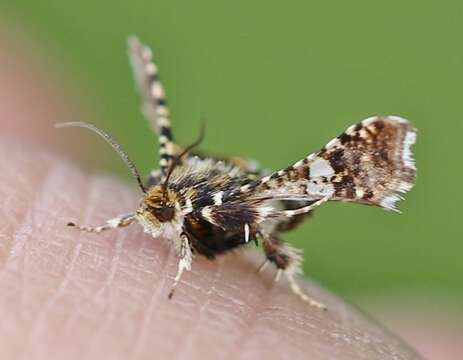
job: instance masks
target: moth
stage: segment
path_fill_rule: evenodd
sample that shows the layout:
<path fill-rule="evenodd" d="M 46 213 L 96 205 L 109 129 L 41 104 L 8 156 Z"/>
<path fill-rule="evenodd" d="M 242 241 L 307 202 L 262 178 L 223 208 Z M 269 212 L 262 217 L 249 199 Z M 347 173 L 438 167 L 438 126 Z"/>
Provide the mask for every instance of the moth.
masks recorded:
<path fill-rule="evenodd" d="M 133 36 L 129 41 L 129 55 L 138 89 L 143 99 L 143 112 L 158 135 L 160 159 L 159 168 L 151 172 L 147 181 L 143 182 L 134 164 L 120 147 L 108 134 L 91 124 L 78 122 L 57 124 L 58 127 L 85 127 L 97 133 L 110 144 L 127 165 L 143 194 L 136 210 L 116 217 L 99 226 L 82 226 L 71 223 L 67 224 L 82 231 L 98 233 L 139 223 L 153 238 L 165 238 L 174 248 L 178 257 L 178 269 L 168 296 L 171 298 L 184 272 L 190 270 L 195 256 L 203 256 L 212 261 L 216 256 L 244 247 L 253 242 L 261 243 L 266 259 L 260 269 L 271 262 L 277 269 L 276 278 L 283 274 L 287 279 L 291 289 L 301 299 L 318 308 L 325 309 L 324 305 L 306 295 L 296 281 L 296 275 L 301 274 L 302 253 L 281 239 L 281 234 L 301 224 L 315 208 L 329 201 L 342 201 L 375 206 L 396 211 L 395 203 L 402 198 L 400 194 L 409 191 L 415 183 L 416 170 L 411 150 L 416 138 L 416 130 L 407 120 L 396 116 L 372 116 L 353 125 L 318 151 L 281 170 L 270 172 L 260 169 L 254 161 L 201 155 L 193 150 L 202 139 L 187 147 L 180 146 L 174 140 L 164 90 L 159 78 L 158 69 L 152 59 L 152 51 Z"/>

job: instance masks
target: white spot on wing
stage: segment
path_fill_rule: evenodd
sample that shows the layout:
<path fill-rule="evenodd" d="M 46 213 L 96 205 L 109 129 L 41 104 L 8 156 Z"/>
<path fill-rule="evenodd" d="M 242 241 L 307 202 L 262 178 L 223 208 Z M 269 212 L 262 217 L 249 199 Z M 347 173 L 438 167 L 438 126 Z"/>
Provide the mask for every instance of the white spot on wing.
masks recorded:
<path fill-rule="evenodd" d="M 380 205 L 387 210 L 393 210 L 391 211 L 401 212 L 395 207 L 395 203 L 401 199 L 398 195 L 394 194 L 388 196 L 381 201 Z"/>
<path fill-rule="evenodd" d="M 202 216 L 208 221 L 213 224 L 215 223 L 212 217 L 212 211 L 210 207 L 204 207 L 201 211 Z"/>
<path fill-rule="evenodd" d="M 175 153 L 175 148 L 174 143 L 171 142 L 167 142 L 165 146 L 166 150 L 166 153 L 172 155 Z"/>
<path fill-rule="evenodd" d="M 169 115 L 169 111 L 168 111 L 167 107 L 161 105 L 157 105 L 156 107 L 156 111 L 158 115 L 158 116 L 167 117 Z"/>
<path fill-rule="evenodd" d="M 263 177 L 261 180 L 261 183 L 265 183 L 269 181 L 270 180 L 270 176 L 265 176 L 267 177 Z"/>
<path fill-rule="evenodd" d="M 149 75 L 153 75 L 157 73 L 157 69 L 155 65 L 156 64 L 150 63 L 148 63 L 145 68 L 146 73 Z"/>
<path fill-rule="evenodd" d="M 160 117 L 158 120 L 159 125 L 165 127 L 169 127 L 170 125 L 170 121 L 165 117 Z"/>
<path fill-rule="evenodd" d="M 333 169 L 328 161 L 322 158 L 316 158 L 310 165 L 310 177 L 314 177 L 331 176 L 335 174 L 334 170 Z"/>
<path fill-rule="evenodd" d="M 183 214 L 185 215 L 191 213 L 193 211 L 193 207 L 192 202 L 190 198 L 189 197 L 186 201 L 185 208 L 183 210 Z"/>
<path fill-rule="evenodd" d="M 312 180 L 307 185 L 307 192 L 309 196 L 312 195 L 316 195 L 320 196 L 321 195 L 325 196 L 328 195 L 332 195 L 334 192 L 334 186 L 331 184 L 323 184 L 319 183 L 315 184 Z"/>
<path fill-rule="evenodd" d="M 317 156 L 317 154 L 315 153 L 313 153 L 308 156 L 307 157 L 308 160 L 310 161 L 316 158 Z"/>
<path fill-rule="evenodd" d="M 214 204 L 217 205 L 222 205 L 222 203 L 223 191 L 218 191 L 220 192 L 215 193 L 213 197 Z"/>
<path fill-rule="evenodd" d="M 403 151 L 402 155 L 405 166 L 410 168 L 415 169 L 415 166 L 411 149 L 411 146 L 415 143 L 416 139 L 416 133 L 412 131 L 408 131 L 406 135 L 404 141 L 403 147 Z"/>
<path fill-rule="evenodd" d="M 354 125 L 356 124 L 352 125 L 344 132 L 347 134 L 352 135 L 354 133 L 356 125 Z"/>
<path fill-rule="evenodd" d="M 248 243 L 250 238 L 250 229 L 249 224 L 245 224 L 244 226 L 245 238 L 245 242 Z"/>
<path fill-rule="evenodd" d="M 250 187 L 250 185 L 248 184 L 244 185 L 239 189 L 244 192 L 247 191 Z"/>
<path fill-rule="evenodd" d="M 327 143 L 325 147 L 328 148 L 329 148 L 339 143 L 339 140 L 337 138 L 333 138 L 332 140 Z"/>
<path fill-rule="evenodd" d="M 414 185 L 408 182 L 402 181 L 398 186 L 397 191 L 404 193 L 410 191 L 413 186 Z"/>
<path fill-rule="evenodd" d="M 151 92 L 153 97 L 156 98 L 164 98 L 164 92 L 160 83 L 158 82 L 154 82 L 151 87 Z"/>

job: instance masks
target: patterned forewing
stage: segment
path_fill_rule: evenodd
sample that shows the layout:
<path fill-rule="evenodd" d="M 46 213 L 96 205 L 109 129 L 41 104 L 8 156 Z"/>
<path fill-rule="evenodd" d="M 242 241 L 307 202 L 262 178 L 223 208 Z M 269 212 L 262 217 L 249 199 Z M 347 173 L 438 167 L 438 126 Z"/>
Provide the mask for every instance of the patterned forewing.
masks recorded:
<path fill-rule="evenodd" d="M 350 127 L 338 137 L 330 141 L 324 148 L 289 167 L 274 173 L 257 181 L 242 187 L 241 192 L 255 198 L 299 200 L 306 199 L 310 200 L 328 197 L 332 200 L 349 201 L 379 206 L 391 210 L 395 210 L 395 202 L 401 198 L 399 194 L 410 190 L 414 184 L 416 171 L 410 147 L 415 141 L 415 130 L 407 120 L 397 117 L 374 117 L 366 119 L 357 124 Z"/>
<path fill-rule="evenodd" d="M 394 117 L 380 118 L 375 117 L 365 120 L 351 128 L 334 141 L 330 148 L 320 152 L 319 156 L 328 161 L 336 174 L 330 180 L 334 188 L 334 198 L 340 200 L 362 202 L 381 206 L 388 209 L 394 209 L 395 202 L 400 199 L 399 193 L 404 193 L 411 189 L 415 182 L 416 171 L 410 148 L 415 141 L 415 131 L 406 120 Z"/>

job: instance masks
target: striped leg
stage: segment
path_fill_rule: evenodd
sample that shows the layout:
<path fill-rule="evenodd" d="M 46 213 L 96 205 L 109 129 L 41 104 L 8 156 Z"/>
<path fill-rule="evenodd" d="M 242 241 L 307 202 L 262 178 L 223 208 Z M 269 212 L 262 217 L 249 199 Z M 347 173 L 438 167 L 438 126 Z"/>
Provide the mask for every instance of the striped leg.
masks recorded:
<path fill-rule="evenodd" d="M 304 292 L 296 281 L 296 277 L 298 274 L 302 274 L 302 258 L 301 251 L 294 248 L 284 242 L 276 235 L 269 235 L 263 238 L 263 248 L 268 262 L 273 263 L 277 269 L 277 273 L 275 279 L 277 282 L 282 273 L 288 280 L 292 292 L 305 302 L 314 307 L 325 310 L 327 309 L 325 305 L 311 298 L 306 294 Z"/>
<path fill-rule="evenodd" d="M 300 208 L 289 210 L 283 210 L 282 213 L 286 215 L 288 217 L 292 217 L 308 213 L 317 207 L 330 200 L 331 196 L 326 196 L 309 205 Z"/>
<path fill-rule="evenodd" d="M 175 277 L 170 291 L 167 298 L 171 299 L 173 296 L 176 288 L 181 279 L 182 275 L 185 270 L 190 271 L 193 258 L 193 254 L 191 248 L 190 242 L 186 236 L 182 236 L 182 241 L 179 255 L 180 259 L 178 265 L 177 273 Z"/>
<path fill-rule="evenodd" d="M 177 147 L 174 143 L 171 128 L 171 123 L 169 119 L 169 110 L 167 106 L 164 90 L 160 81 L 157 67 L 152 61 L 152 53 L 150 49 L 142 44 L 135 36 L 129 39 L 129 55 L 134 75 L 138 88 L 143 100 L 143 112 L 150 122 L 154 130 L 158 133 L 160 146 L 159 152 L 160 154 L 160 168 L 163 174 L 165 175 L 171 161 L 177 151 Z"/>
<path fill-rule="evenodd" d="M 71 227 L 74 227 L 79 230 L 86 232 L 92 232 L 99 233 L 108 230 L 127 226 L 131 224 L 135 221 L 135 213 L 130 213 L 128 214 L 124 214 L 112 219 L 108 220 L 105 224 L 98 226 L 84 226 L 76 225 L 75 223 L 69 222 L 67 225 Z"/>

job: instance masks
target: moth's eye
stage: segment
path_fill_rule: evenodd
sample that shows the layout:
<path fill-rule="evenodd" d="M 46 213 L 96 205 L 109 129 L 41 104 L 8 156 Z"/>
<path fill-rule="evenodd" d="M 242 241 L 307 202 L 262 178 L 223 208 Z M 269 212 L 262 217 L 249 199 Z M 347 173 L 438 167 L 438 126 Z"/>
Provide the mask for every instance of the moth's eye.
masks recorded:
<path fill-rule="evenodd" d="M 173 219 L 175 214 L 175 209 L 172 207 L 160 207 L 162 208 L 158 208 L 154 209 L 154 213 L 156 217 L 161 222 L 165 222 L 169 221 Z"/>

